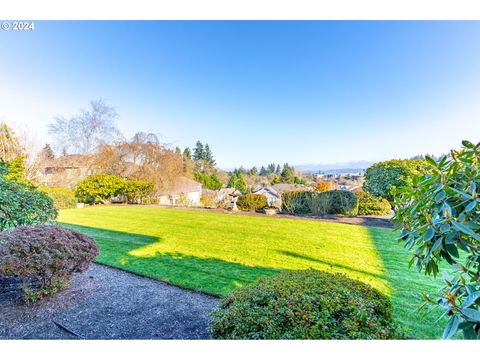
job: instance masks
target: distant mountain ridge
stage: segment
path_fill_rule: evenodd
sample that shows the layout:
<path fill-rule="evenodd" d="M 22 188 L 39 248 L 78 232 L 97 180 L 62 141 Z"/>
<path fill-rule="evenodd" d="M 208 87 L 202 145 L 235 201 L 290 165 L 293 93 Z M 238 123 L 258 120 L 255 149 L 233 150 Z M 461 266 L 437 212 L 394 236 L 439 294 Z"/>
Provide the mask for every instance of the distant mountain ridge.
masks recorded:
<path fill-rule="evenodd" d="M 305 173 L 314 173 L 321 172 L 327 174 L 335 174 L 354 173 L 358 173 L 363 171 L 372 165 L 375 162 L 367 161 L 359 161 L 357 162 L 338 163 L 332 164 L 310 164 L 298 165 L 294 166 L 296 170 L 301 171 Z"/>

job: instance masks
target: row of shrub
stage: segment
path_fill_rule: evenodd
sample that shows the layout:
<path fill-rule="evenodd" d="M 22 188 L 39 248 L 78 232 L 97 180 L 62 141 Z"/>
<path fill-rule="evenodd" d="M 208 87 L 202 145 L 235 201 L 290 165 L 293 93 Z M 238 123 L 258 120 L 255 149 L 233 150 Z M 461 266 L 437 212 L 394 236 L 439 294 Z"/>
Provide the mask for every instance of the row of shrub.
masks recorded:
<path fill-rule="evenodd" d="M 322 215 L 333 214 L 356 215 L 358 202 L 357 201 L 357 197 L 352 192 L 343 190 L 335 190 L 331 191 L 321 192 L 299 191 L 293 191 L 282 193 L 282 211 L 294 214 L 307 214 Z"/>
<path fill-rule="evenodd" d="M 78 183 L 75 189 L 75 197 L 81 202 L 92 204 L 100 202 L 110 202 L 115 197 L 119 197 L 121 201 L 131 203 L 148 203 L 155 189 L 154 182 L 135 180 L 125 180 L 115 175 L 101 174 L 90 176 Z"/>
<path fill-rule="evenodd" d="M 361 215 L 390 215 L 391 209 L 389 202 L 383 198 L 375 197 L 363 190 L 358 190 L 354 193 L 350 191 L 342 190 L 334 190 L 322 192 L 300 191 L 293 191 L 282 193 L 282 211 L 293 214 L 310 214 L 324 216 L 322 215 L 335 214 L 352 216 Z"/>

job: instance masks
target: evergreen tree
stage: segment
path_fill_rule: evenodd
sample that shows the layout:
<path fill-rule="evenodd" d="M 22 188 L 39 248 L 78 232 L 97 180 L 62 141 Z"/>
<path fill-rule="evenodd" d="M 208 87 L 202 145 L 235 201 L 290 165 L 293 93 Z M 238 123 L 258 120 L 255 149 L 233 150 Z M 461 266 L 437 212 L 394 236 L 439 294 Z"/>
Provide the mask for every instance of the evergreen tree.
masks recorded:
<path fill-rule="evenodd" d="M 259 173 L 260 176 L 266 176 L 268 175 L 267 171 L 264 166 L 262 166 Z"/>
<path fill-rule="evenodd" d="M 281 172 L 281 168 L 279 164 L 278 164 L 275 171 L 276 174 L 280 174 Z"/>
<path fill-rule="evenodd" d="M 207 143 L 204 148 L 203 160 L 209 165 L 214 166 L 216 163 L 214 159 L 213 154 L 208 144 L 209 143 Z"/>
<path fill-rule="evenodd" d="M 181 149 L 178 147 L 176 147 L 175 150 L 175 154 L 178 156 L 182 156 Z"/>
<path fill-rule="evenodd" d="M 191 160 L 191 151 L 189 147 L 186 147 L 183 152 L 183 156 L 186 160 L 187 159 Z"/>
<path fill-rule="evenodd" d="M 193 160 L 198 161 L 203 160 L 205 156 L 205 152 L 203 144 L 199 141 L 198 140 L 194 149 L 193 158 Z"/>
<path fill-rule="evenodd" d="M 256 167 L 255 166 L 251 168 L 249 172 L 250 175 L 255 176 L 258 174 L 258 171 Z"/>
<path fill-rule="evenodd" d="M 293 168 L 288 165 L 288 163 L 285 163 L 283 169 L 281 173 L 282 182 L 287 183 L 294 183 L 295 174 L 294 173 Z"/>
<path fill-rule="evenodd" d="M 243 193 L 246 193 L 248 188 L 247 185 L 245 177 L 246 176 L 242 173 L 241 173 L 237 183 L 236 189 Z"/>
<path fill-rule="evenodd" d="M 276 169 L 276 165 L 273 163 L 272 163 L 268 165 L 267 170 L 269 174 L 270 174 L 274 173 Z"/>
<path fill-rule="evenodd" d="M 227 186 L 229 188 L 236 188 L 236 185 L 238 181 L 238 177 L 235 171 L 234 171 L 230 177 Z"/>

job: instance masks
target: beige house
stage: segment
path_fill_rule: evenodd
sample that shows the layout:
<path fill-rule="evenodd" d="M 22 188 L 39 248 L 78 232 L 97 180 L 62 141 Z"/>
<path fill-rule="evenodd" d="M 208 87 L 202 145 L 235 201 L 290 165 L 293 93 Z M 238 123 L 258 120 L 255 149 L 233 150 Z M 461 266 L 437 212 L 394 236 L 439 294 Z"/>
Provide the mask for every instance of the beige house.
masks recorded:
<path fill-rule="evenodd" d="M 94 164 L 94 160 L 92 156 L 86 155 L 67 155 L 52 159 L 47 160 L 44 165 L 39 171 L 38 176 L 40 182 L 49 187 L 60 187 L 73 189 L 78 182 L 93 174 Z"/>
<path fill-rule="evenodd" d="M 181 176 L 175 182 L 171 190 L 165 191 L 159 196 L 159 205 L 176 206 L 201 206 L 200 200 L 202 193 L 202 184 L 188 178 Z"/>

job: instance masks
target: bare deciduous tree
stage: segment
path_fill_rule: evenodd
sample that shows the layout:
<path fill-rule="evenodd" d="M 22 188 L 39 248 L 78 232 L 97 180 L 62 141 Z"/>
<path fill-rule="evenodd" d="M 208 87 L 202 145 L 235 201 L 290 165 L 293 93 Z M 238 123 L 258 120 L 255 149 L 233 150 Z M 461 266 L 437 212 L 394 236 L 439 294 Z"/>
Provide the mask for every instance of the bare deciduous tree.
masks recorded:
<path fill-rule="evenodd" d="M 57 116 L 52 124 L 49 125 L 49 133 L 53 135 L 55 139 L 55 146 L 57 150 L 63 153 L 92 154 L 102 145 L 110 142 L 121 137 L 119 130 L 115 127 L 114 120 L 119 116 L 113 107 L 106 105 L 102 99 L 90 102 L 91 110 L 81 110 L 80 114 L 68 119 L 62 116 Z"/>
<path fill-rule="evenodd" d="M 98 172 L 113 174 L 126 178 L 137 180 L 145 180 L 154 182 L 158 191 L 171 189 L 178 177 L 184 174 L 183 160 L 182 155 L 177 154 L 172 150 L 162 145 L 155 134 L 141 132 L 136 134 L 130 141 L 120 141 L 113 143 L 104 145 L 100 147 L 95 161 Z"/>

